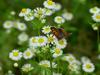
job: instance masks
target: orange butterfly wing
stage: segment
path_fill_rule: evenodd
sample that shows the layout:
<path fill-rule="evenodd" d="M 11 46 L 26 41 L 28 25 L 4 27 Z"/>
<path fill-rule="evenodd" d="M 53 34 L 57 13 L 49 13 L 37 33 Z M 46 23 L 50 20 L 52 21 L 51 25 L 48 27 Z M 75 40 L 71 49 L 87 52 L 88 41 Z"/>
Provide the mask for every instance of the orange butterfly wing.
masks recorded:
<path fill-rule="evenodd" d="M 52 34 L 54 34 L 58 39 L 62 39 L 63 38 L 63 34 L 61 30 L 54 27 L 51 27 Z"/>
<path fill-rule="evenodd" d="M 65 32 L 63 28 L 58 28 L 58 29 L 54 27 L 51 27 L 52 34 L 54 34 L 59 40 L 65 37 L 67 37 L 71 35 L 73 33 Z"/>

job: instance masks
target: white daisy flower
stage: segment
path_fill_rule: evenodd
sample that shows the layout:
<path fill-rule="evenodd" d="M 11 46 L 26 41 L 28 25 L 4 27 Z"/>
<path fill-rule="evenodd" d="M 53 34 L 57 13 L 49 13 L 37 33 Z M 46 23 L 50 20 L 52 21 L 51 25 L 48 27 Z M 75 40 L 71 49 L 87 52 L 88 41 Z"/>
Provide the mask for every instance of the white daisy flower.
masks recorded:
<path fill-rule="evenodd" d="M 13 27 L 13 22 L 11 21 L 5 21 L 3 25 L 4 28 L 9 29 Z"/>
<path fill-rule="evenodd" d="M 21 69 L 22 69 L 23 72 L 28 72 L 34 69 L 34 66 L 33 68 L 31 64 L 24 64 Z"/>
<path fill-rule="evenodd" d="M 46 21 L 46 19 L 41 19 L 41 23 L 45 23 Z"/>
<path fill-rule="evenodd" d="M 57 73 L 53 72 L 53 75 L 63 75 L 61 73 Z"/>
<path fill-rule="evenodd" d="M 48 42 L 49 43 L 54 44 L 55 40 L 57 40 L 57 38 L 52 34 L 48 35 L 47 34 Z"/>
<path fill-rule="evenodd" d="M 68 62 L 69 64 L 76 63 L 76 58 L 71 54 L 69 54 L 67 55 L 62 58 L 63 60 Z"/>
<path fill-rule="evenodd" d="M 17 29 L 21 31 L 25 31 L 27 28 L 25 23 L 22 23 L 18 22 L 17 26 L 18 24 Z"/>
<path fill-rule="evenodd" d="M 93 63 L 87 62 L 85 63 L 84 63 L 82 67 L 83 71 L 88 72 L 89 72 L 89 73 L 94 71 L 95 69 L 95 67 Z"/>
<path fill-rule="evenodd" d="M 94 13 L 92 17 L 95 22 L 100 22 L 100 13 L 96 13 L 95 15 Z"/>
<path fill-rule="evenodd" d="M 57 48 L 54 49 L 53 57 L 55 58 L 62 55 L 63 53 L 63 51 L 61 49 Z"/>
<path fill-rule="evenodd" d="M 59 24 L 61 24 L 65 22 L 65 19 L 64 18 L 60 16 L 56 16 L 54 19 L 55 22 Z"/>
<path fill-rule="evenodd" d="M 54 9 L 55 11 L 59 11 L 62 7 L 61 4 L 57 3 L 55 3 L 55 8 Z"/>
<path fill-rule="evenodd" d="M 50 61 L 46 60 L 43 60 L 39 62 L 39 65 L 45 67 L 51 67 L 50 65 Z M 57 64 L 56 65 L 53 61 L 52 64 L 53 69 L 54 68 L 56 68 Z"/>
<path fill-rule="evenodd" d="M 61 40 L 56 39 L 55 41 L 56 47 L 62 49 L 66 47 L 67 45 L 67 41 L 65 39 L 61 39 Z"/>
<path fill-rule="evenodd" d="M 45 18 L 45 14 L 46 10 L 45 8 L 37 8 L 35 9 L 34 10 L 34 15 L 35 17 L 40 19 Z"/>
<path fill-rule="evenodd" d="M 96 7 L 94 7 L 90 9 L 89 12 L 93 14 L 99 13 L 100 12 L 100 8 Z"/>
<path fill-rule="evenodd" d="M 31 9 L 27 8 L 23 8 L 19 14 L 20 17 L 24 16 L 31 12 Z"/>
<path fill-rule="evenodd" d="M 42 28 L 42 32 L 45 34 L 47 34 L 51 32 L 51 27 L 49 26 L 45 26 Z"/>
<path fill-rule="evenodd" d="M 66 12 L 62 14 L 62 16 L 65 20 L 69 21 L 73 19 L 73 14 L 68 12 Z"/>
<path fill-rule="evenodd" d="M 34 18 L 34 14 L 32 12 L 28 13 L 28 14 L 24 16 L 24 19 L 27 21 L 32 21 Z"/>
<path fill-rule="evenodd" d="M 24 59 L 30 59 L 34 56 L 33 52 L 29 49 L 26 49 L 28 50 L 24 51 L 23 55 Z"/>
<path fill-rule="evenodd" d="M 88 57 L 84 56 L 82 58 L 81 56 L 81 61 L 82 63 L 91 62 L 91 61 Z"/>
<path fill-rule="evenodd" d="M 43 5 L 45 5 L 43 6 L 49 9 L 54 9 L 55 7 L 55 2 L 54 2 L 50 0 L 46 0 L 48 1 L 44 1 Z"/>
<path fill-rule="evenodd" d="M 45 67 L 50 67 L 50 61 L 47 60 L 43 60 L 39 62 L 39 65 Z"/>
<path fill-rule="evenodd" d="M 68 65 L 68 69 L 73 72 L 78 73 L 81 69 L 80 65 L 76 64 L 77 63 L 73 63 Z"/>
<path fill-rule="evenodd" d="M 13 51 L 9 53 L 9 58 L 15 61 L 17 61 L 21 59 L 22 57 L 22 52 L 19 52 L 19 50 L 15 50 L 17 49 L 13 50 Z"/>
<path fill-rule="evenodd" d="M 38 45 L 37 41 L 38 37 L 31 37 L 29 41 L 29 46 L 32 47 L 37 47 Z"/>
<path fill-rule="evenodd" d="M 20 42 L 24 42 L 28 40 L 28 35 L 24 32 L 23 32 L 18 35 L 18 39 Z"/>
<path fill-rule="evenodd" d="M 45 46 L 46 45 L 48 41 L 47 37 L 43 36 L 39 36 L 37 39 L 38 46 Z"/>
<path fill-rule="evenodd" d="M 45 15 L 48 16 L 50 16 L 55 12 L 49 9 L 46 9 Z"/>

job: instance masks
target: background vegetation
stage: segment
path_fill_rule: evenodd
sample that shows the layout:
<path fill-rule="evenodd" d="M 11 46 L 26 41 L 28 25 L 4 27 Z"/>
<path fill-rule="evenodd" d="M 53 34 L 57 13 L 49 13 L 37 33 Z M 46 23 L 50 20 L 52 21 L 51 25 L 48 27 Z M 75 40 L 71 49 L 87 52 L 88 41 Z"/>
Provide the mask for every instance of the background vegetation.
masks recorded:
<path fill-rule="evenodd" d="M 80 56 L 86 56 L 92 59 L 92 60 L 95 64 L 97 69 L 96 68 L 96 72 L 95 70 L 96 75 L 99 75 L 100 73 L 100 58 L 98 61 L 97 57 L 100 52 L 100 50 L 98 51 L 97 35 L 97 31 L 94 31 L 91 26 L 91 25 L 93 22 L 91 16 L 90 12 L 89 14 L 89 9 L 95 6 L 96 6 L 100 7 L 100 0 L 53 0 L 53 1 L 61 3 L 63 8 L 69 11 L 69 12 L 73 13 L 74 17 L 75 18 L 71 21 L 65 23 L 63 27 L 66 31 L 70 31 L 72 34 L 68 39 L 68 46 L 65 50 L 65 52 L 73 53 L 79 60 L 80 58 Z M 37 33 L 33 31 L 32 32 L 31 23 L 29 22 L 27 22 L 22 19 L 24 18 L 19 18 L 18 15 L 21 9 L 24 8 L 29 8 L 33 9 L 37 7 L 43 6 L 43 4 L 42 4 L 44 0 L 0 0 L 0 61 L 1 65 L 3 68 L 2 72 L 0 72 L 1 75 L 3 74 L 1 73 L 5 73 L 9 70 L 14 68 L 10 65 L 12 64 L 8 57 L 9 51 L 10 51 L 15 48 L 23 48 L 23 49 L 27 47 L 27 43 L 26 42 L 23 46 L 22 44 L 21 46 L 16 43 L 17 40 L 17 36 L 20 32 L 21 31 L 11 30 L 13 31 L 9 34 L 6 33 L 4 28 L 3 27 L 3 22 L 7 20 L 19 20 L 27 24 L 29 29 L 28 28 L 27 33 L 30 35 L 28 36 L 36 35 Z M 16 16 L 11 16 L 10 13 L 11 11 L 15 11 L 16 12 Z M 35 25 L 35 27 L 34 28 L 38 26 L 39 28 L 39 25 Z M 12 38 L 15 37 L 16 37 L 16 38 Z M 37 30 L 36 28 L 35 30 Z M 30 31 L 31 29 L 31 33 Z"/>

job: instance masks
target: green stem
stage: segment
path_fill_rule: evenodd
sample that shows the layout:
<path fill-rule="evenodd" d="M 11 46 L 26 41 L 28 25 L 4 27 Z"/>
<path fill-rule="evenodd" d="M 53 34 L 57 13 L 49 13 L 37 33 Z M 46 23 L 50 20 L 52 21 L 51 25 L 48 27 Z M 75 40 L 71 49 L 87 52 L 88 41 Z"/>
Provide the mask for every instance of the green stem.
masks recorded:
<path fill-rule="evenodd" d="M 57 68 L 59 74 L 59 60 L 57 60 L 58 64 L 58 70 Z"/>
<path fill-rule="evenodd" d="M 31 75 L 31 73 L 30 71 L 28 75 Z"/>
<path fill-rule="evenodd" d="M 53 75 L 53 71 L 52 64 L 52 59 L 50 62 L 51 74 L 52 75 Z"/>
<path fill-rule="evenodd" d="M 99 47 L 99 28 L 98 26 L 97 35 L 97 44 L 98 52 L 100 52 Z"/>
<path fill-rule="evenodd" d="M 88 73 L 84 72 L 84 75 L 88 75 Z"/>
<path fill-rule="evenodd" d="M 23 72 L 24 71 L 21 71 L 21 75 L 24 75 Z"/>

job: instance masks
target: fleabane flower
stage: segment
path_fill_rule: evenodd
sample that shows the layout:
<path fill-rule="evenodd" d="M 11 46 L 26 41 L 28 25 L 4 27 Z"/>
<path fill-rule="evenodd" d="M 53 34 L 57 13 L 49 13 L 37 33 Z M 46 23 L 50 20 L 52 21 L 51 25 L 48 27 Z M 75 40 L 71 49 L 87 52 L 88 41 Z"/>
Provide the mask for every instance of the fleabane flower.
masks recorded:
<path fill-rule="evenodd" d="M 88 57 L 84 56 L 83 57 L 82 55 L 81 60 L 82 63 L 91 62 L 91 61 Z"/>
<path fill-rule="evenodd" d="M 32 47 L 37 47 L 38 45 L 37 41 L 38 37 L 31 37 L 29 41 L 29 46 Z"/>
<path fill-rule="evenodd" d="M 75 63 L 70 64 L 68 65 L 68 69 L 72 72 L 76 73 L 77 74 L 80 72 L 81 68 L 81 66 Z"/>
<path fill-rule="evenodd" d="M 39 64 L 40 66 L 48 68 L 51 67 L 50 63 L 51 62 L 47 60 L 43 60 L 39 62 Z M 52 67 L 55 68 L 56 68 L 57 64 L 53 62 L 52 63 Z"/>
<path fill-rule="evenodd" d="M 73 19 L 73 14 L 68 12 L 64 12 L 62 15 L 62 16 L 65 20 L 69 21 Z"/>
<path fill-rule="evenodd" d="M 64 18 L 60 16 L 56 16 L 54 19 L 55 23 L 61 24 L 65 22 L 65 19 Z"/>
<path fill-rule="evenodd" d="M 65 57 L 64 55 L 62 59 L 64 59 L 62 60 L 69 62 L 67 63 L 71 64 L 76 62 L 76 58 L 71 54 L 67 54 Z"/>
<path fill-rule="evenodd" d="M 55 12 L 53 10 L 47 9 L 46 9 L 45 14 L 46 16 L 50 16 Z"/>
<path fill-rule="evenodd" d="M 34 19 L 34 15 L 33 12 L 32 12 L 28 13 L 28 14 L 24 16 L 24 19 L 27 21 L 32 21 Z"/>
<path fill-rule="evenodd" d="M 27 28 L 26 24 L 24 23 L 18 22 L 17 25 L 17 29 L 21 31 L 25 31 Z"/>
<path fill-rule="evenodd" d="M 30 59 L 34 56 L 33 52 L 29 49 L 26 49 L 28 50 L 24 51 L 23 55 L 24 59 Z"/>
<path fill-rule="evenodd" d="M 28 35 L 24 32 L 23 32 L 19 34 L 18 37 L 19 42 L 24 42 L 28 40 Z"/>
<path fill-rule="evenodd" d="M 22 69 L 23 72 L 28 72 L 34 69 L 34 66 L 33 68 L 31 64 L 24 64 L 21 69 Z"/>
<path fill-rule="evenodd" d="M 3 25 L 4 28 L 9 29 L 13 27 L 13 22 L 8 20 L 9 21 L 5 21 Z"/>
<path fill-rule="evenodd" d="M 43 60 L 39 62 L 39 65 L 45 67 L 50 67 L 50 61 L 47 60 Z"/>
<path fill-rule="evenodd" d="M 64 38 L 60 40 L 56 39 L 55 41 L 56 47 L 62 49 L 66 47 L 67 46 L 67 42 Z"/>
<path fill-rule="evenodd" d="M 95 13 L 97 14 L 93 14 L 92 19 L 96 22 L 100 22 L 100 13 Z"/>
<path fill-rule="evenodd" d="M 93 14 L 99 13 L 100 12 L 100 8 L 96 7 L 94 7 L 90 9 L 89 12 Z"/>
<path fill-rule="evenodd" d="M 54 51 L 53 56 L 55 58 L 62 55 L 63 53 L 63 51 L 62 50 L 58 48 L 54 48 L 54 49 L 53 53 Z"/>
<path fill-rule="evenodd" d="M 49 9 L 54 9 L 55 5 L 55 4 L 56 3 L 51 0 L 46 0 L 48 1 L 44 1 L 43 5 L 45 5 L 43 6 Z"/>
<path fill-rule="evenodd" d="M 23 8 L 19 14 L 20 17 L 24 16 L 31 12 L 31 9 L 27 8 Z"/>
<path fill-rule="evenodd" d="M 45 18 L 45 14 L 46 10 L 45 8 L 37 8 L 35 9 L 34 10 L 34 16 L 37 18 L 41 19 Z"/>
<path fill-rule="evenodd" d="M 57 40 L 57 38 L 52 34 L 48 35 L 47 34 L 48 42 L 49 43 L 54 44 L 55 40 Z"/>
<path fill-rule="evenodd" d="M 52 10 L 57 11 L 58 11 L 62 8 L 61 4 L 57 3 L 55 3 L 55 8 Z"/>
<path fill-rule="evenodd" d="M 43 36 L 39 36 L 37 39 L 38 46 L 45 46 L 47 43 L 48 42 L 47 37 Z"/>
<path fill-rule="evenodd" d="M 42 32 L 45 34 L 47 34 L 51 32 L 51 30 L 50 26 L 45 26 L 42 28 Z"/>
<path fill-rule="evenodd" d="M 95 68 L 94 64 L 90 62 L 85 62 L 87 63 L 84 63 L 82 67 L 83 71 L 91 73 L 92 72 L 94 72 Z"/>
<path fill-rule="evenodd" d="M 13 50 L 13 51 L 9 53 L 9 58 L 15 61 L 17 61 L 21 59 L 22 57 L 22 52 L 19 52 L 19 50 L 15 50 L 17 49 Z"/>

